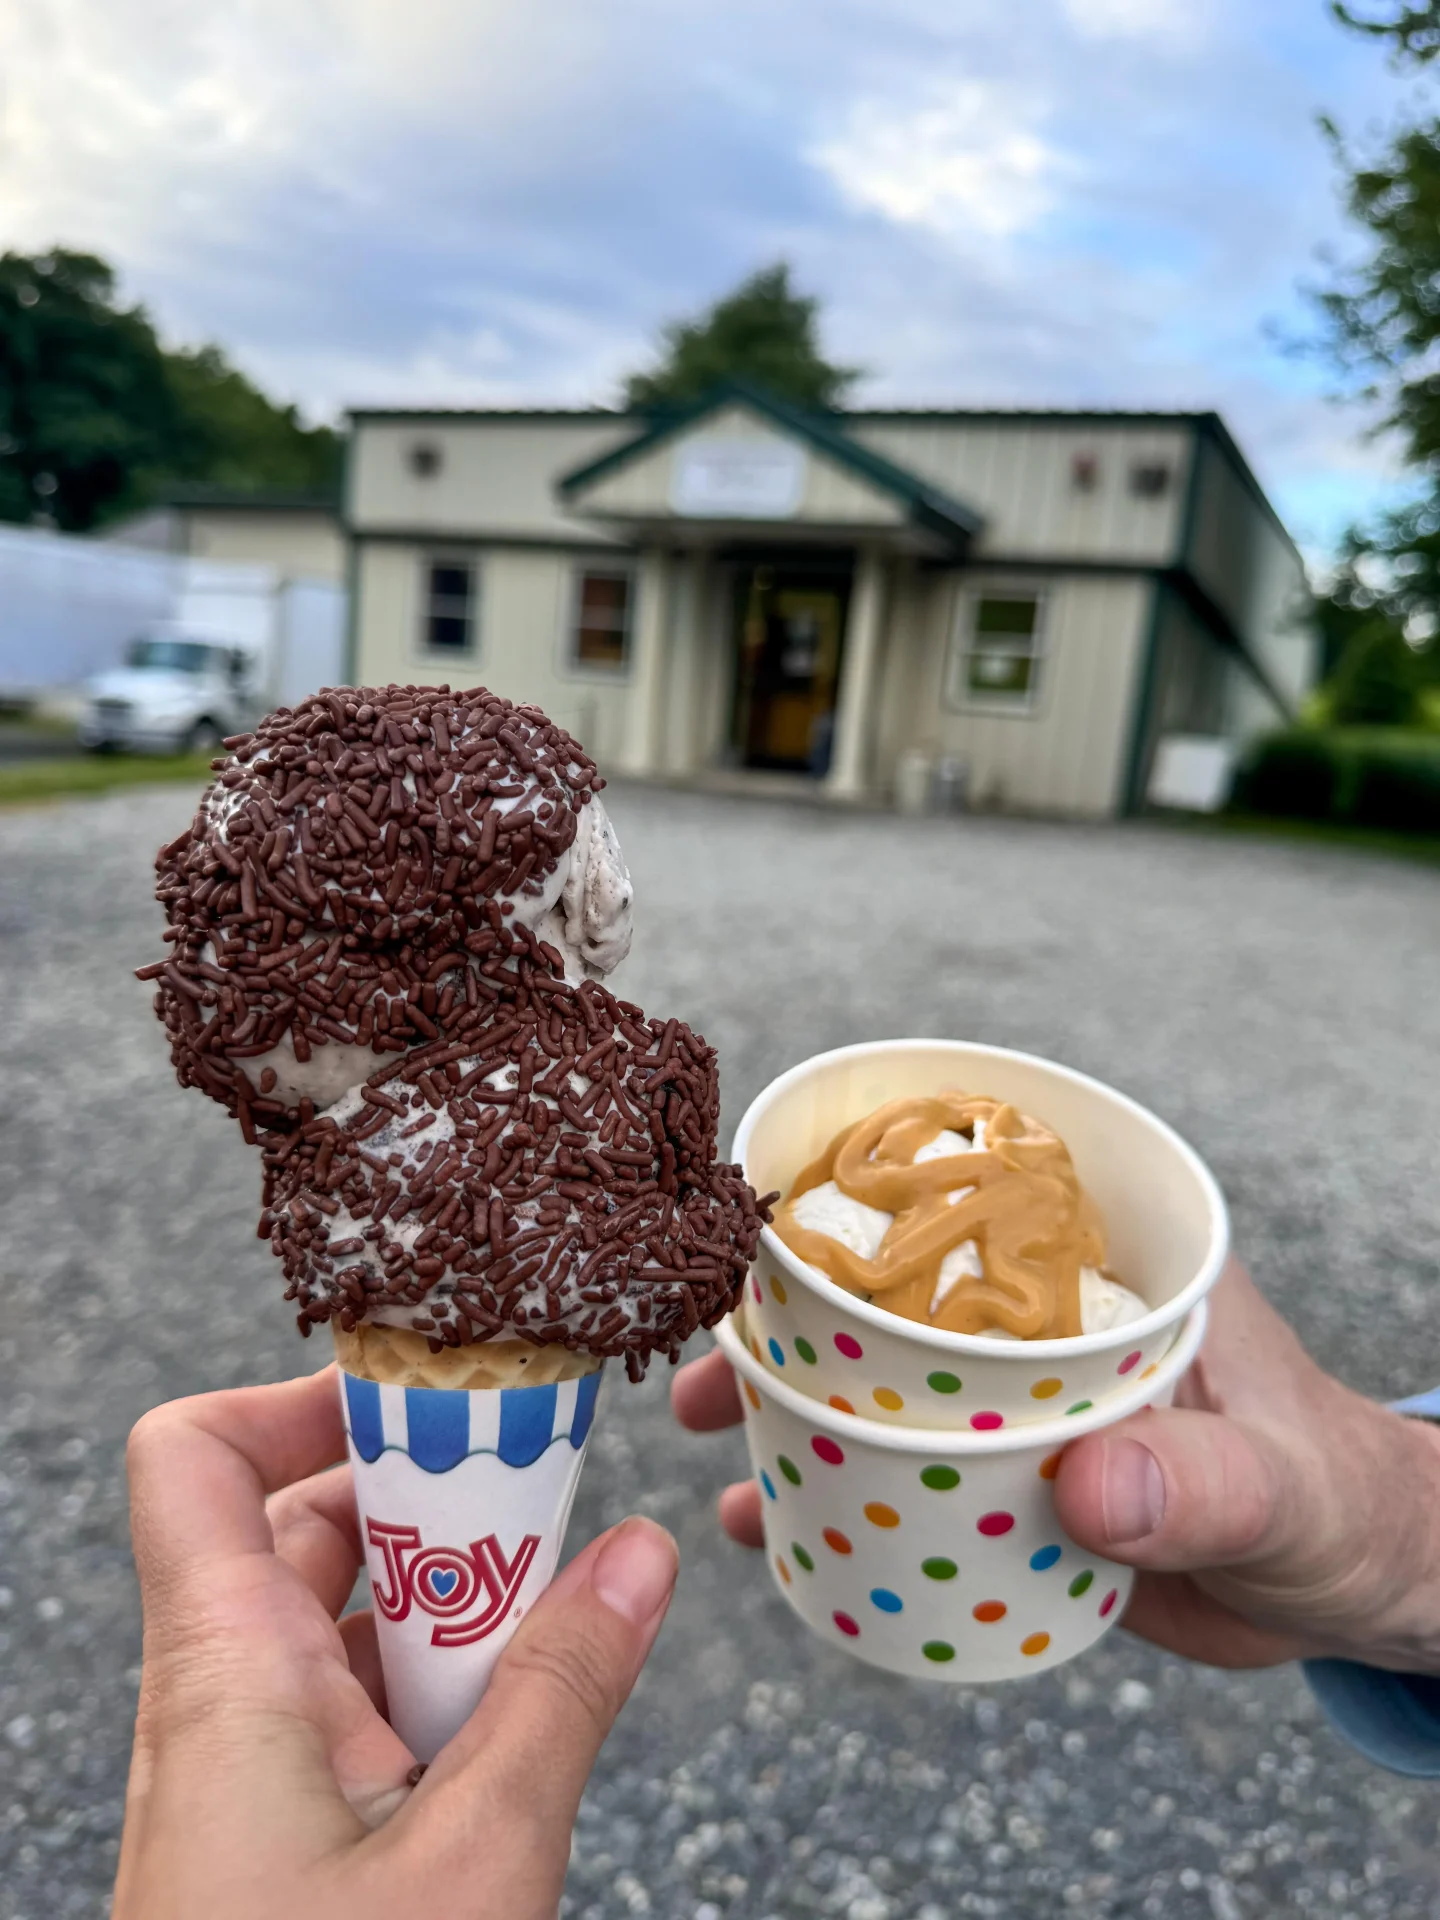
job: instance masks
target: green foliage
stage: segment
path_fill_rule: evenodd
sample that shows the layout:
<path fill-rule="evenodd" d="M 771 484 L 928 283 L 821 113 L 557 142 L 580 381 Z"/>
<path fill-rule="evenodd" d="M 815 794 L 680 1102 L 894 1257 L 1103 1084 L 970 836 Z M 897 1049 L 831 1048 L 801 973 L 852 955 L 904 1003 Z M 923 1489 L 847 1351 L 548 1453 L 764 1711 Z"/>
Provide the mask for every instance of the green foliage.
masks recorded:
<path fill-rule="evenodd" d="M 1420 660 L 1395 623 L 1382 615 L 1360 628 L 1352 636 L 1326 692 L 1330 719 L 1337 726 L 1377 726 L 1409 727 L 1421 725 L 1424 717 L 1423 696 L 1425 677 Z"/>
<path fill-rule="evenodd" d="M 1320 680 L 1329 681 L 1354 636 L 1384 615 L 1378 612 L 1372 595 L 1357 592 L 1353 576 L 1342 576 L 1328 593 L 1317 593 L 1314 602 L 1314 615 L 1321 643 Z"/>
<path fill-rule="evenodd" d="M 1419 6 L 1400 5 L 1381 17 L 1357 14 L 1340 0 L 1331 0 L 1331 12 L 1340 23 L 1370 37 L 1388 40 L 1397 59 L 1423 64 L 1440 52 L 1440 3 L 1434 0 Z"/>
<path fill-rule="evenodd" d="M 1413 834 L 1440 833 L 1440 738 L 1422 732 L 1392 729 L 1337 728 L 1329 731 L 1294 729 L 1268 735 L 1253 744 L 1238 771 L 1231 806 L 1246 812 Z"/>
<path fill-rule="evenodd" d="M 339 489 L 340 439 L 329 427 L 305 427 L 293 405 L 277 406 L 228 363 L 217 346 L 167 353 L 168 377 L 181 420 L 181 437 L 175 451 L 175 477 L 242 491 L 259 487 L 329 496 Z"/>
<path fill-rule="evenodd" d="M 1366 235 L 1366 254 L 1316 297 L 1325 324 L 1324 344 L 1353 394 L 1382 405 L 1382 424 L 1397 431 L 1409 461 L 1422 476 L 1423 488 L 1414 502 L 1350 536 L 1351 560 L 1368 557 L 1384 610 L 1402 621 L 1421 611 L 1434 623 L 1440 614 L 1440 379 L 1434 371 L 1440 342 L 1440 120 L 1416 98 L 1414 123 L 1403 126 L 1379 151 L 1363 161 L 1348 150 L 1332 123 L 1323 123 L 1346 175 L 1344 191 L 1348 212 Z M 1333 0 L 1330 11 L 1343 26 L 1388 44 L 1396 68 L 1422 71 L 1440 50 L 1440 0 L 1378 0 L 1364 10 Z"/>
<path fill-rule="evenodd" d="M 177 352 L 165 349 L 143 307 L 120 307 L 113 271 L 96 256 L 57 249 L 33 258 L 9 252 L 0 257 L 0 520 L 49 519 L 66 531 L 83 531 L 145 504 L 167 485 L 178 481 L 250 489 L 332 490 L 338 472 L 339 440 L 328 428 L 305 428 L 292 408 L 277 408 L 213 347 Z"/>
<path fill-rule="evenodd" d="M 697 401 L 726 378 L 744 378 L 798 405 L 825 410 L 839 405 L 860 371 L 828 362 L 821 353 L 817 327 L 818 302 L 792 290 L 789 266 L 782 262 L 759 271 L 696 320 L 671 323 L 662 330 L 663 357 L 655 369 L 630 376 L 625 385 L 625 404 L 638 409 L 657 409 Z"/>

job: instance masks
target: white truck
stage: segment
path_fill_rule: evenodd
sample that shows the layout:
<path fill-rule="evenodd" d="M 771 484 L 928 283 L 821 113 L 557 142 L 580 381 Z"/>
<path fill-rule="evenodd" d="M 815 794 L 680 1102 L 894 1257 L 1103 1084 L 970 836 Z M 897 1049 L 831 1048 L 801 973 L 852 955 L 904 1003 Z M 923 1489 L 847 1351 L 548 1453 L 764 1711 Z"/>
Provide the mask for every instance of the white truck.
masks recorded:
<path fill-rule="evenodd" d="M 88 683 L 79 725 L 80 744 L 94 752 L 121 749 L 152 753 L 214 751 L 224 737 L 246 730 L 259 715 L 254 660 L 246 649 L 176 631 L 157 630 L 130 641 L 124 664 L 93 677 Z"/>
<path fill-rule="evenodd" d="M 226 735 L 248 729 L 263 712 L 344 680 L 345 592 L 340 586 L 318 579 L 288 577 L 271 565 L 198 559 L 26 528 L 0 528 L 0 705 L 44 707 L 78 716 L 80 739 L 89 748 L 168 752 L 209 748 Z"/>

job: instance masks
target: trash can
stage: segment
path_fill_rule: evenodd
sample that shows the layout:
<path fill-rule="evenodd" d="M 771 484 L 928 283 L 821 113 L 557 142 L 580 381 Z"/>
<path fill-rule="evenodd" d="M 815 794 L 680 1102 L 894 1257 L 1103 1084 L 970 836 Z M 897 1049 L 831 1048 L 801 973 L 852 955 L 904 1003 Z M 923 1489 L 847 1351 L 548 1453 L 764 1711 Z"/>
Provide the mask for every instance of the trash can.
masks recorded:
<path fill-rule="evenodd" d="M 909 748 L 902 752 L 897 763 L 895 782 L 895 803 L 897 811 L 903 815 L 918 816 L 932 812 L 934 803 L 933 790 L 934 764 L 929 753 L 920 748 Z"/>
<path fill-rule="evenodd" d="M 932 785 L 934 809 L 941 813 L 954 813 L 964 811 L 968 803 L 969 770 L 966 762 L 957 756 L 947 755 L 940 758 L 933 771 Z"/>

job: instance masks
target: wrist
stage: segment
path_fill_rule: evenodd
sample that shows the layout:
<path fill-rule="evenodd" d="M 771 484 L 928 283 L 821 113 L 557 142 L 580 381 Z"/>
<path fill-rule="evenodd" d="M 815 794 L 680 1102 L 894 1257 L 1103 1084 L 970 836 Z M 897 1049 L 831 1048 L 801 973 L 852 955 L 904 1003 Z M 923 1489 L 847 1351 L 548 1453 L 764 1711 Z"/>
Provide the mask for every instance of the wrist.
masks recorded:
<path fill-rule="evenodd" d="M 1401 1672 L 1440 1674 L 1440 1427 L 1371 1405 L 1368 1438 L 1371 1443 L 1354 1462 L 1351 1497 L 1368 1513 L 1366 1599 L 1328 1651 L 1371 1665 Z"/>

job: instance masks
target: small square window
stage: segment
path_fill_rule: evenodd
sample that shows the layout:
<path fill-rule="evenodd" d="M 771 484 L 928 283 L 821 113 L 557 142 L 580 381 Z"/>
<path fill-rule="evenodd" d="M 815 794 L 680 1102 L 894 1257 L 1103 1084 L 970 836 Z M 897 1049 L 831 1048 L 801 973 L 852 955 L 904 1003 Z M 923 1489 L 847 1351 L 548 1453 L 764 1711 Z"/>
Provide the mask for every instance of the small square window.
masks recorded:
<path fill-rule="evenodd" d="M 449 653 L 466 653 L 472 650 L 474 634 L 475 570 L 471 563 L 453 560 L 435 560 L 427 563 L 425 578 L 426 587 L 422 624 L 423 644 L 428 650 Z"/>
<path fill-rule="evenodd" d="M 584 569 L 577 576 L 572 657 L 577 665 L 606 669 L 622 669 L 627 661 L 632 592 L 630 573 L 616 570 Z"/>
<path fill-rule="evenodd" d="M 1130 490 L 1136 497 L 1150 499 L 1160 498 L 1168 491 L 1171 479 L 1171 468 L 1163 462 L 1139 461 L 1132 465 L 1130 472 Z"/>
<path fill-rule="evenodd" d="M 1099 482 L 1099 460 L 1093 452 L 1077 452 L 1072 456 L 1071 469 L 1072 485 L 1075 491 L 1086 493 L 1095 492 Z"/>
<path fill-rule="evenodd" d="M 983 594 L 971 603 L 973 614 L 968 633 L 961 633 L 964 643 L 958 673 L 952 676 L 952 687 L 964 703 L 1029 705 L 1037 689 L 1040 659 L 1039 599 L 1035 596 Z"/>
<path fill-rule="evenodd" d="M 411 446 L 408 455 L 408 462 L 411 472 L 418 478 L 426 479 L 435 477 L 441 470 L 443 463 L 443 455 L 440 447 L 432 443 L 421 442 Z"/>

